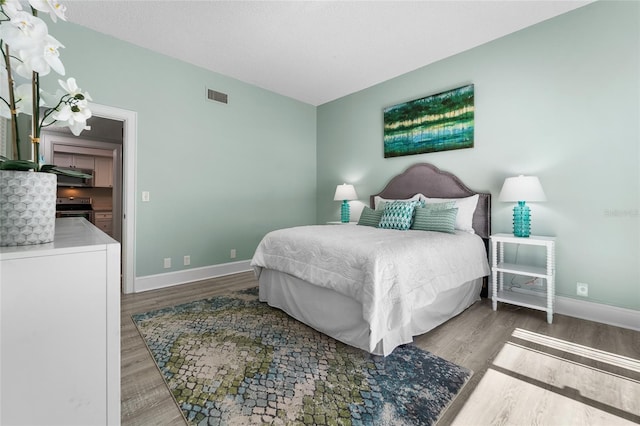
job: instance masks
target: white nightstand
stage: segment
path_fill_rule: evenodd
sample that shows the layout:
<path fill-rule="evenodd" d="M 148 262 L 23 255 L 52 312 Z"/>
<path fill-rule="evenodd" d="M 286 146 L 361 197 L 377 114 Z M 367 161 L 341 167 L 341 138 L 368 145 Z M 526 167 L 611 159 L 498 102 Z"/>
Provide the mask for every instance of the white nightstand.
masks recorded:
<path fill-rule="evenodd" d="M 334 221 L 328 221 L 330 222 L 326 222 L 326 224 L 331 225 L 357 225 L 357 222 L 352 221 L 348 222 Z"/>
<path fill-rule="evenodd" d="M 495 234 L 490 236 L 492 249 L 492 304 L 493 310 L 497 310 L 497 302 L 504 302 L 512 304 L 544 311 L 547 313 L 547 322 L 551 325 L 553 318 L 553 306 L 555 294 L 555 237 L 536 236 L 524 237 L 517 237 L 511 234 Z M 518 244 L 534 246 L 540 246 L 546 248 L 546 267 L 541 267 L 504 262 L 504 244 Z M 546 284 L 545 297 L 527 292 L 516 291 L 504 288 L 504 273 L 540 278 L 545 280 Z"/>

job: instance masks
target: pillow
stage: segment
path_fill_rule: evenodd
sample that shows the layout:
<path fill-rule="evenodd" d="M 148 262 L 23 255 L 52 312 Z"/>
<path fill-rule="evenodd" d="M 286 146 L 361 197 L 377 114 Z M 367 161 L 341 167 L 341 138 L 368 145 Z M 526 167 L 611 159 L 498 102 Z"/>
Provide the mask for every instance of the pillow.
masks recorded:
<path fill-rule="evenodd" d="M 383 210 L 374 210 L 370 208 L 365 206 L 363 209 L 357 224 L 359 225 L 377 227 L 380 221 L 383 214 Z"/>
<path fill-rule="evenodd" d="M 394 201 L 410 201 L 419 200 L 425 197 L 421 194 L 415 194 L 414 196 L 408 199 L 401 200 L 389 199 L 385 199 L 381 197 L 377 196 L 374 197 L 374 209 L 378 210 L 382 210 L 384 207 L 384 203 L 386 203 Z"/>
<path fill-rule="evenodd" d="M 455 233 L 455 224 L 458 208 L 440 209 L 416 208 L 414 221 L 410 229 L 416 230 Z"/>
<path fill-rule="evenodd" d="M 378 228 L 388 229 L 409 230 L 412 223 L 415 207 L 420 204 L 420 200 L 406 201 L 395 200 L 395 201 L 385 202 L 382 216 Z"/>
<path fill-rule="evenodd" d="M 458 207 L 458 212 L 456 219 L 455 228 L 464 231 L 475 234 L 472 224 L 473 222 L 473 216 L 480 196 L 476 194 L 472 196 L 464 198 L 432 198 L 424 197 L 425 202 L 428 204 L 447 202 L 454 202 L 457 209 Z"/>
<path fill-rule="evenodd" d="M 454 201 L 450 201 L 433 203 L 429 203 L 427 204 L 424 199 L 421 200 L 422 204 L 422 205 L 416 208 L 422 208 L 427 209 L 431 211 L 440 210 L 446 210 L 454 208 L 456 208 L 456 204 Z"/>

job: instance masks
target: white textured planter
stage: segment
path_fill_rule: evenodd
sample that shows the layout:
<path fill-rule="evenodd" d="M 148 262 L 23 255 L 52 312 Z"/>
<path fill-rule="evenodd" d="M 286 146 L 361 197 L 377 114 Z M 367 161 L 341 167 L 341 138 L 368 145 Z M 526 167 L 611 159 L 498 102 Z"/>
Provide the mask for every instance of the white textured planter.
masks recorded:
<path fill-rule="evenodd" d="M 52 242 L 54 238 L 55 224 L 57 178 L 56 174 L 46 173 L 0 170 L 0 246 L 11 246 L 37 244 Z"/>

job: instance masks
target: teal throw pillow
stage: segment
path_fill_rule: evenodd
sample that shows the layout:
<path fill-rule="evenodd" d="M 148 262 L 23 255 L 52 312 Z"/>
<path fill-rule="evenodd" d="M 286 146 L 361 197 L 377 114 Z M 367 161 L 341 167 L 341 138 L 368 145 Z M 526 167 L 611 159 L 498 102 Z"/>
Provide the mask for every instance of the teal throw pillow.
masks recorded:
<path fill-rule="evenodd" d="M 457 208 L 444 209 L 440 210 L 424 208 L 417 208 L 415 211 L 415 217 L 411 229 L 426 231 L 433 231 L 451 233 L 455 233 L 455 223 L 458 210 Z"/>
<path fill-rule="evenodd" d="M 358 225 L 377 227 L 381 219 L 384 210 L 374 210 L 370 208 L 365 206 L 358 221 Z"/>
<path fill-rule="evenodd" d="M 421 201 L 394 201 L 385 203 L 383 213 L 378 228 L 405 230 L 409 230 L 413 221 L 414 211 L 417 205 L 421 205 Z"/>

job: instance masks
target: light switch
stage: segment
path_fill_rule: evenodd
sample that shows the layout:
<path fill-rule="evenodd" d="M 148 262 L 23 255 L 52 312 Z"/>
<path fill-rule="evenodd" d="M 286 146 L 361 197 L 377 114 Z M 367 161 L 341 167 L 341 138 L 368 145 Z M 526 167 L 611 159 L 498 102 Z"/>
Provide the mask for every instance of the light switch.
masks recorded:
<path fill-rule="evenodd" d="M 149 191 L 143 191 L 142 194 L 142 201 L 145 202 L 149 202 L 150 200 L 150 195 Z"/>

